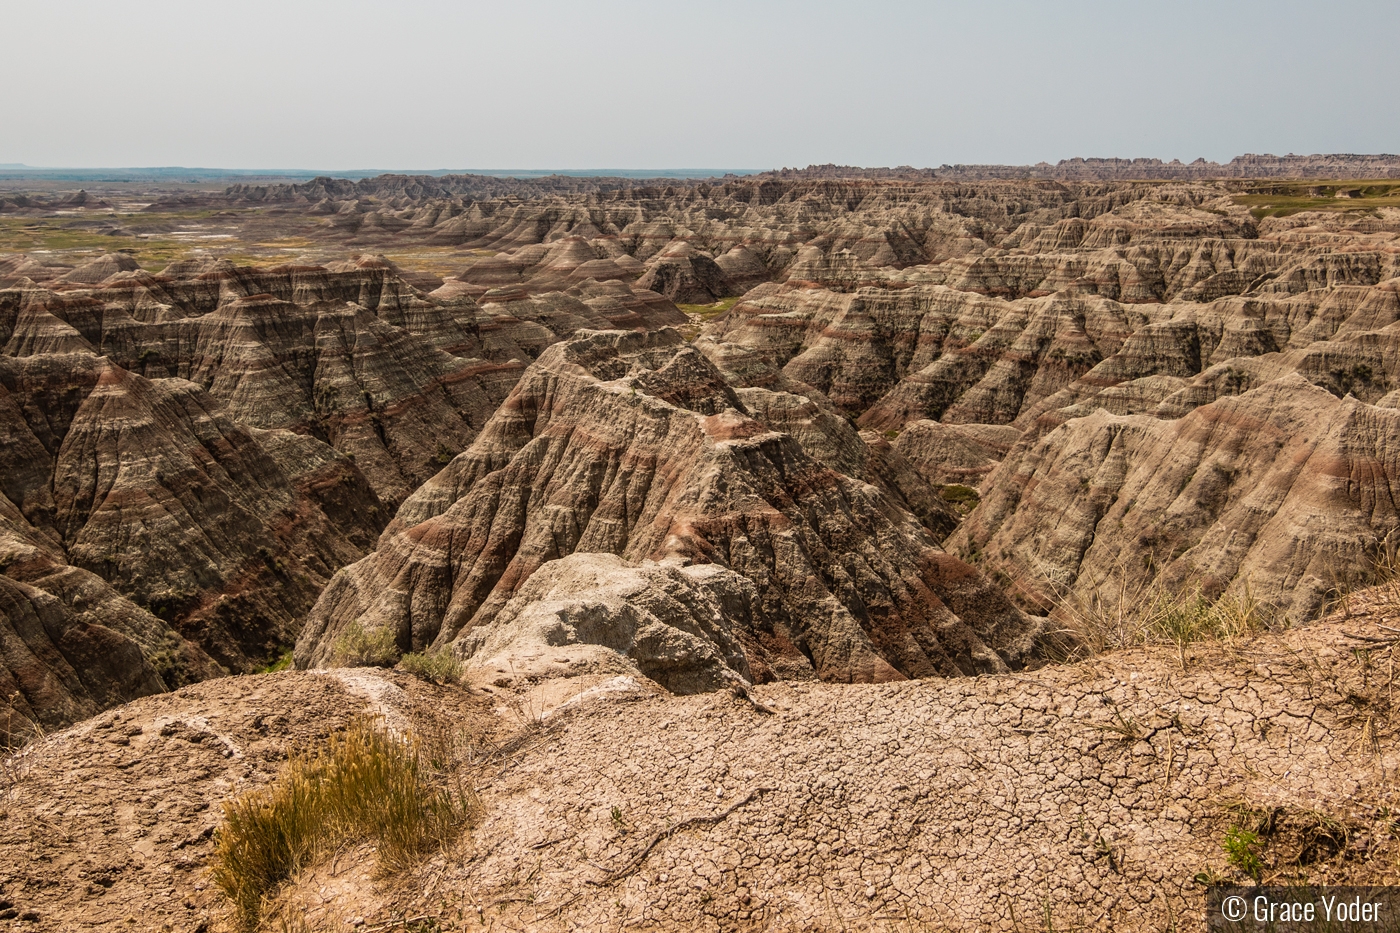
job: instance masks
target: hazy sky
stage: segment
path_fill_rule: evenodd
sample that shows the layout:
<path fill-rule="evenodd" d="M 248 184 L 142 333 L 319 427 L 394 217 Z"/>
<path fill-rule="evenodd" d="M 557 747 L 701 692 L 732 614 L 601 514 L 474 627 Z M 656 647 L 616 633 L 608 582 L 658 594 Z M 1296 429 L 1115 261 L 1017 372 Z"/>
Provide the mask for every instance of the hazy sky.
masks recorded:
<path fill-rule="evenodd" d="M 1400 2 L 1229 2 L 1138 2 L 870 2 L 450 2 L 446 0 L 171 0 L 0 0 L 0 161 L 50 166 L 212 166 L 238 168 L 768 168 L 821 163 L 934 166 L 947 162 L 1026 163 L 1081 155 L 1223 160 L 1244 152 L 1400 152 Z"/>

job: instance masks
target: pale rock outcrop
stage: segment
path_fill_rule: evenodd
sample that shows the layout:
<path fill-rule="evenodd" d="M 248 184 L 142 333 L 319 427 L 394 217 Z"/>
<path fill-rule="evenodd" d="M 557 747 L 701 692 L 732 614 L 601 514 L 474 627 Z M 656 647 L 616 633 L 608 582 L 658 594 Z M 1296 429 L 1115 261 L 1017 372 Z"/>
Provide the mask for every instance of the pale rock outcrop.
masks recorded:
<path fill-rule="evenodd" d="M 141 267 L 134 257 L 125 253 L 110 253 L 92 259 L 58 278 L 59 282 L 81 285 L 92 285 L 100 283 L 121 272 L 129 272 L 137 270 Z"/>
<path fill-rule="evenodd" d="M 704 692 L 747 682 L 750 675 L 741 639 L 752 638 L 754 587 L 743 577 L 714 565 L 676 566 L 645 561 L 635 566 L 612 554 L 576 553 L 542 565 L 492 620 L 459 636 L 449 649 L 468 660 L 468 674 L 484 681 L 520 681 L 598 673 L 644 675 L 677 695 Z"/>
<path fill-rule="evenodd" d="M 736 245 L 715 259 L 716 264 L 736 294 L 741 294 L 770 279 L 772 274 L 759 253 L 742 245 Z"/>

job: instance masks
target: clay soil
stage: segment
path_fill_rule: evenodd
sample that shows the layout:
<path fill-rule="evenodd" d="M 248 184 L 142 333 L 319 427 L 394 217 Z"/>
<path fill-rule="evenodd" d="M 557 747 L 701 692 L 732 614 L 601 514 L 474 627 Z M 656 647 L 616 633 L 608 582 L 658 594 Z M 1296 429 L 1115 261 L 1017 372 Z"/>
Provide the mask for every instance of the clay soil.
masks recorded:
<path fill-rule="evenodd" d="M 728 693 L 669 698 L 625 678 L 580 683 L 567 703 L 557 681 L 533 691 L 428 686 L 402 673 L 366 669 L 224 678 L 141 700 L 47 737 L 10 762 L 0 837 L 1 929 L 204 931 L 233 929 L 207 871 L 223 799 L 272 780 L 290 750 L 309 748 L 359 713 L 383 715 L 390 726 L 453 740 L 459 767 L 481 792 L 485 814 L 465 838 L 403 876 L 380 877 L 369 846 L 348 847 L 283 889 L 266 928 L 294 930 L 888 930 L 1201 929 L 1205 880 L 1251 881 L 1222 847 L 1233 826 L 1256 833 L 1262 881 L 1395 882 L 1398 874 L 1393 687 L 1393 610 L 1361 598 L 1346 613 L 1309 627 L 1234 643 L 1129 651 L 1026 674 L 860 686 L 790 683 L 758 688 L 749 699 Z"/>

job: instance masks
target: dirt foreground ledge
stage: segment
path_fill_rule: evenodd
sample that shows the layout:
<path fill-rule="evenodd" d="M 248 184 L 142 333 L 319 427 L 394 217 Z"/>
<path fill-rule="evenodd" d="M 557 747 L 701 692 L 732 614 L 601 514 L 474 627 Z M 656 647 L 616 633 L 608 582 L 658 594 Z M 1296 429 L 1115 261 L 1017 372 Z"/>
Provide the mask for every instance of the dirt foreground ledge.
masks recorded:
<path fill-rule="evenodd" d="M 1240 643 L 1167 651 L 1130 651 L 1029 674 L 871 686 L 779 685 L 754 690 L 755 704 L 726 692 L 678 699 L 616 682 L 541 715 L 513 694 L 426 686 L 400 673 L 363 670 L 228 678 L 141 700 L 53 735 L 12 764 L 0 822 L 0 929 L 214 931 L 230 927 L 206 872 L 221 799 L 271 779 L 290 748 L 307 747 L 365 708 L 396 722 L 472 736 L 471 767 L 486 813 L 471 835 L 402 878 L 375 880 L 367 848 L 352 849 L 297 879 L 282 897 L 299 930 L 886 930 L 1203 929 L 1203 873 L 1243 881 L 1221 846 L 1232 824 L 1257 827 L 1264 880 L 1305 877 L 1314 882 L 1397 883 L 1398 832 L 1391 648 L 1358 652 L 1346 633 L 1385 634 L 1365 620 L 1352 618 Z"/>

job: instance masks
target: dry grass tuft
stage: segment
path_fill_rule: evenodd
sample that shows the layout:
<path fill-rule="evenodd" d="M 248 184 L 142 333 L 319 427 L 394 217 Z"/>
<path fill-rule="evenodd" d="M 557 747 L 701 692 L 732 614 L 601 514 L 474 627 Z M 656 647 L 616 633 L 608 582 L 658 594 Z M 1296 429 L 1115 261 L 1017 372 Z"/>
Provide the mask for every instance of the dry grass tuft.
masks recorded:
<path fill-rule="evenodd" d="M 1199 587 L 1183 590 L 1174 589 L 1157 579 L 1134 585 L 1127 582 L 1127 575 L 1120 572 L 1115 584 L 1095 590 L 1087 595 L 1068 593 L 1056 607 L 1055 616 L 1092 653 L 1146 645 L 1172 645 L 1183 651 L 1186 645 L 1206 640 L 1230 640 L 1258 633 L 1268 628 L 1267 614 L 1246 585 L 1241 591 L 1212 600 L 1206 597 Z"/>
<path fill-rule="evenodd" d="M 394 632 L 386 627 L 368 629 L 358 619 L 346 625 L 333 644 L 333 652 L 338 661 L 347 666 L 368 666 L 387 667 L 392 666 L 400 659 L 400 651 L 397 645 Z"/>
<path fill-rule="evenodd" d="M 9 755 L 19 752 L 32 742 L 44 738 L 46 733 L 42 725 L 36 719 L 32 719 L 15 709 L 16 702 L 20 700 L 20 694 L 17 690 L 7 695 L 4 720 L 0 727 L 0 754 Z"/>
<path fill-rule="evenodd" d="M 15 790 L 29 774 L 30 766 L 28 751 L 32 745 L 45 737 L 45 731 L 40 723 L 16 712 L 11 704 L 7 710 L 4 725 L 0 729 L 0 819 L 7 813 L 6 807 L 11 801 Z M 7 698 L 12 705 L 19 696 L 17 691 Z"/>
<path fill-rule="evenodd" d="M 1382 615 L 1392 618 L 1400 616 L 1400 536 L 1392 532 L 1375 545 L 1368 561 L 1371 576 L 1375 583 L 1375 596 Z"/>
<path fill-rule="evenodd" d="M 377 720 L 361 719 L 330 739 L 318 753 L 293 759 L 282 774 L 268 787 L 246 793 L 224 805 L 224 822 L 217 834 L 213 878 L 234 907 L 244 928 L 255 929 L 266 900 L 283 882 L 348 840 L 370 840 L 376 844 L 380 870 L 390 873 L 408 868 L 422 855 L 451 841 L 480 810 L 475 793 L 459 784 L 453 787 L 415 736 L 394 737 Z"/>
<path fill-rule="evenodd" d="M 448 650 L 444 649 L 434 652 L 404 654 L 398 665 L 405 671 L 423 680 L 441 684 L 456 683 L 460 680 L 462 669 L 461 662 Z"/>
<path fill-rule="evenodd" d="M 1400 619 L 1400 533 L 1392 532 L 1369 546 L 1363 558 L 1334 577 L 1331 595 L 1324 614 L 1339 613 L 1346 621 L 1352 621 L 1354 616 L 1369 618 L 1389 634 L 1381 639 L 1370 639 L 1377 643 L 1395 640 L 1394 636 L 1400 633 L 1394 626 Z"/>

